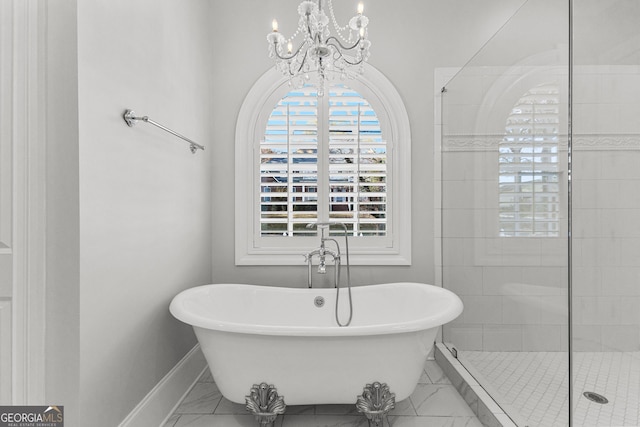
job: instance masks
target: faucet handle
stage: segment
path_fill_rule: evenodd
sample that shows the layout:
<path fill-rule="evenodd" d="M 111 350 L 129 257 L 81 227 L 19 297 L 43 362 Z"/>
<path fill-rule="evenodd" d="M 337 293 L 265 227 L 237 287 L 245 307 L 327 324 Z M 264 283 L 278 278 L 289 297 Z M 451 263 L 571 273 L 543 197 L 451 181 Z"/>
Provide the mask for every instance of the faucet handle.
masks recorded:
<path fill-rule="evenodd" d="M 318 266 L 318 270 L 317 270 L 319 274 L 326 274 L 326 264 L 324 260 L 325 259 L 321 259 L 321 260 Z"/>

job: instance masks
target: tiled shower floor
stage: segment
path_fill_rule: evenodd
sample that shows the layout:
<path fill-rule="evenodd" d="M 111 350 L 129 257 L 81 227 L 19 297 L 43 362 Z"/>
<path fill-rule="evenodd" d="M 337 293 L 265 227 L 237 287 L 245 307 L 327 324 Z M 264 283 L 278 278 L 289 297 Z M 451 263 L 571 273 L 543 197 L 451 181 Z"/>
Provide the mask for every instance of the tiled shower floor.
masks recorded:
<path fill-rule="evenodd" d="M 423 374 L 415 391 L 409 398 L 396 403 L 396 408 L 390 413 L 389 420 L 393 427 L 483 427 L 480 422 L 444 374 L 435 361 L 427 361 Z M 198 381 L 163 427 L 181 427 L 185 426 L 196 427 L 256 427 L 257 423 L 252 415 L 248 414 L 243 405 L 233 403 L 223 398 L 207 370 L 202 378 Z M 285 414 L 277 418 L 275 427 L 364 427 L 368 425 L 366 418 L 355 410 L 355 395 L 353 405 L 344 405 L 288 406 Z"/>
<path fill-rule="evenodd" d="M 464 364 L 469 363 L 488 383 L 498 394 L 497 399 L 514 409 L 518 417 L 528 422 L 528 427 L 563 427 L 568 425 L 568 394 L 567 352 L 495 352 L 461 351 L 460 356 Z M 575 395 L 574 400 L 574 426 L 579 427 L 640 427 L 640 352 L 577 352 L 574 356 Z M 592 391 L 604 396 L 609 400 L 608 404 L 600 404 L 589 401 L 581 394 L 586 391 Z"/>

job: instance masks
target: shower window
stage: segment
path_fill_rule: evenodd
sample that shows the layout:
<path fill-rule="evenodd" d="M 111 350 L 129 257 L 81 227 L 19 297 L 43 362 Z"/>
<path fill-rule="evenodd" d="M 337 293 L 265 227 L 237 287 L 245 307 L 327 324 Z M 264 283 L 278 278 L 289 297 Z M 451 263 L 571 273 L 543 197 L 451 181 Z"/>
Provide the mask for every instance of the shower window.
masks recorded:
<path fill-rule="evenodd" d="M 351 261 L 354 265 L 410 265 L 411 144 L 408 117 L 400 96 L 386 78 L 369 66 L 363 76 L 356 79 L 326 81 L 325 96 L 318 96 L 314 84 L 293 89 L 279 76 L 268 72 L 258 81 L 245 100 L 239 116 L 236 133 L 236 264 L 241 265 L 283 264 L 290 265 L 300 264 L 300 255 L 318 243 L 318 230 L 307 228 L 308 223 L 327 221 L 344 223 L 348 230 Z M 343 232 L 332 227 L 329 233 L 339 236 Z"/>
<path fill-rule="evenodd" d="M 518 101 L 508 117 L 503 138 L 499 145 L 499 180 L 500 236 L 517 237 L 559 237 L 560 210 L 558 168 L 558 157 L 559 108 L 560 98 L 558 84 L 543 84 L 529 90 Z"/>

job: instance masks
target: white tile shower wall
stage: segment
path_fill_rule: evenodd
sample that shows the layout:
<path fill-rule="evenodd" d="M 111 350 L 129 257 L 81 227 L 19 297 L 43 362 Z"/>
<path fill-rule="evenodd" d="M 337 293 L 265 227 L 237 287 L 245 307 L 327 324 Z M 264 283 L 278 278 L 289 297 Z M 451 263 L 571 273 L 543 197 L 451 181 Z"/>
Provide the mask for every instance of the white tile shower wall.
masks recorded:
<path fill-rule="evenodd" d="M 444 135 L 442 143 L 442 233 L 443 283 L 461 297 L 466 305 L 463 315 L 445 328 L 445 338 L 462 349 L 494 351 L 524 350 L 529 351 L 561 351 L 566 349 L 567 323 L 567 242 L 565 238 L 502 238 L 498 236 L 498 157 L 499 127 L 490 123 L 482 126 L 492 129 L 488 136 L 464 134 L 463 125 L 455 125 L 458 135 Z M 630 93 L 637 93 L 640 83 L 640 67 L 610 67 L 605 68 L 577 67 L 574 80 L 573 235 L 574 332 L 576 349 L 584 351 L 636 351 L 640 349 L 640 231 L 640 128 L 640 106 Z M 480 113 L 482 99 L 474 96 L 469 105 L 455 108 L 475 124 Z M 484 81 L 490 70 L 482 69 Z M 474 109 L 478 112 L 476 117 L 469 116 Z"/>
<path fill-rule="evenodd" d="M 574 296 L 576 346 L 579 350 L 608 351 L 640 351 L 640 315 L 637 309 L 640 303 L 640 193 L 640 122 L 636 119 L 640 113 L 640 105 L 635 95 L 640 87 L 640 66 L 611 66 L 605 67 L 583 66 L 577 68 L 574 80 L 574 207 Z"/>
<path fill-rule="evenodd" d="M 442 236 L 443 281 L 446 287 L 460 295 L 465 305 L 463 315 L 444 328 L 445 340 L 452 342 L 461 349 L 515 351 L 561 350 L 564 346 L 562 337 L 566 335 L 566 263 L 567 239 L 553 238 L 507 238 L 499 236 L 499 143 L 504 136 L 506 115 L 502 116 L 494 111 L 509 112 L 515 103 L 530 87 L 520 81 L 520 76 L 534 70 L 521 68 L 517 69 L 491 68 L 483 67 L 475 76 L 472 70 L 460 78 L 447 94 L 446 106 L 442 116 L 444 121 L 442 147 Z M 518 82 L 511 86 L 514 97 L 492 95 L 491 87 L 505 87 L 501 84 L 510 79 Z M 551 75 L 562 75 L 562 70 L 551 71 Z M 490 104 L 491 113 L 486 112 L 486 103 Z M 544 78 L 550 77 L 547 69 Z"/>
<path fill-rule="evenodd" d="M 555 239 L 524 239 L 502 238 L 498 236 L 498 160 L 497 143 L 491 148 L 480 150 L 443 152 L 444 173 L 443 178 L 443 280 L 448 288 L 460 295 L 465 305 L 464 313 L 445 329 L 445 338 L 464 349 L 514 351 L 528 350 L 537 351 L 562 349 L 562 325 L 566 325 L 566 243 Z M 462 177 L 446 170 L 447 164 L 462 172 Z M 484 179 L 475 179 L 471 171 L 476 171 Z M 492 176 L 487 169 L 494 171 Z"/>

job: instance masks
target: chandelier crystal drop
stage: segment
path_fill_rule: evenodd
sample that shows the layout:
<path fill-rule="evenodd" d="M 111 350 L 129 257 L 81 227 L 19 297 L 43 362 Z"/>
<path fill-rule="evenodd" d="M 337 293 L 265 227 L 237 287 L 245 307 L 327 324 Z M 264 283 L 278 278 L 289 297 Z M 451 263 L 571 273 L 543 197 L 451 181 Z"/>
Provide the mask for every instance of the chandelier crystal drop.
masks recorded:
<path fill-rule="evenodd" d="M 310 73 L 317 72 L 317 96 L 323 96 L 325 80 L 352 77 L 363 72 L 364 62 L 368 61 L 370 42 L 367 38 L 368 18 L 363 15 L 363 3 L 358 4 L 357 12 L 344 27 L 339 26 L 334 14 L 332 0 L 328 0 L 329 17 L 323 9 L 323 0 L 312 1 L 304 0 L 298 7 L 299 21 L 297 30 L 289 39 L 285 38 L 278 30 L 278 22 L 274 19 L 272 23 L 272 32 L 267 35 L 269 57 L 275 60 L 276 68 L 289 78 L 291 86 L 297 88 L 310 82 Z M 330 20 L 336 35 L 332 35 L 329 28 Z"/>

